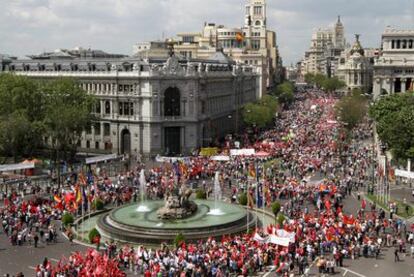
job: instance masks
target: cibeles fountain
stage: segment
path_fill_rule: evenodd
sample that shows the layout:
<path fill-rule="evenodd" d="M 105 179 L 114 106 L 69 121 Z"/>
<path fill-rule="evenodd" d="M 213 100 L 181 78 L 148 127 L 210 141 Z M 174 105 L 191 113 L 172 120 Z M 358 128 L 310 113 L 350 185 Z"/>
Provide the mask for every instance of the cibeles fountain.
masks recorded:
<path fill-rule="evenodd" d="M 193 215 L 197 210 L 197 206 L 195 202 L 189 199 L 192 193 L 192 189 L 187 189 L 184 184 L 180 189 L 179 193 L 176 194 L 169 192 L 166 193 L 165 203 L 164 207 L 160 208 L 157 212 L 158 216 L 161 220 L 171 220 L 184 219 Z"/>
<path fill-rule="evenodd" d="M 247 228 L 251 228 L 255 226 L 257 222 L 255 213 L 250 212 L 241 206 L 228 203 L 222 201 L 219 179 L 219 173 L 216 173 L 214 180 L 214 188 L 213 190 L 214 200 L 200 200 L 191 198 L 192 190 L 183 185 L 177 186 L 165 193 L 164 200 L 147 200 L 141 195 L 141 202 L 120 207 L 100 216 L 97 222 L 97 228 L 103 237 L 103 239 L 110 239 L 121 242 L 155 244 L 162 242 L 172 242 L 178 233 L 182 233 L 187 241 L 195 241 L 212 237 L 220 238 L 225 235 L 245 232 Z M 146 187 L 141 185 L 142 193 Z"/>

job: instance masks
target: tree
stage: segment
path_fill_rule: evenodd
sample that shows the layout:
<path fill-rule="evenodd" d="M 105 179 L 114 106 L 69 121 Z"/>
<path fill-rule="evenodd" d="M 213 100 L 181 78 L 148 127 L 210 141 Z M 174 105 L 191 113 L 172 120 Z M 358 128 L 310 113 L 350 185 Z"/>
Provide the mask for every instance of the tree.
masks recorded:
<path fill-rule="evenodd" d="M 43 100 L 39 88 L 38 83 L 33 81 L 28 78 L 9 74 L 0 74 L 0 150 L 3 155 L 8 156 L 12 156 L 17 163 L 18 157 L 22 156 L 31 157 L 34 150 L 43 147 L 43 142 L 42 135 L 44 134 L 45 128 L 43 121 L 44 115 Z"/>
<path fill-rule="evenodd" d="M 280 211 L 281 207 L 280 203 L 278 202 L 273 202 L 271 207 L 272 209 L 272 211 L 275 216 L 276 217 Z"/>
<path fill-rule="evenodd" d="M 174 244 L 176 247 L 180 247 L 182 244 L 183 243 L 185 242 L 185 238 L 183 234 L 181 232 L 177 234 L 174 240 Z"/>
<path fill-rule="evenodd" d="M 276 98 L 270 95 L 264 95 L 258 102 L 258 104 L 264 106 L 268 108 L 274 113 L 278 108 L 278 102 Z"/>
<path fill-rule="evenodd" d="M 279 214 L 279 216 L 277 218 L 277 222 L 282 229 L 284 222 L 286 219 L 286 218 L 283 214 Z"/>
<path fill-rule="evenodd" d="M 59 152 L 75 152 L 77 143 L 83 130 L 90 125 L 94 118 L 91 113 L 94 102 L 94 98 L 81 89 L 73 79 L 60 79 L 49 82 L 38 82 L 26 77 L 9 74 L 0 74 L 0 150 L 4 156 L 12 156 L 16 159 L 21 156 L 31 157 L 33 151 L 44 147 L 44 137 L 51 138 L 52 147 L 56 152 L 56 160 L 58 160 Z"/>
<path fill-rule="evenodd" d="M 278 97 L 279 102 L 283 104 L 289 104 L 293 102 L 294 98 L 294 85 L 290 82 L 286 81 L 276 87 L 276 89 L 274 93 L 275 96 Z"/>
<path fill-rule="evenodd" d="M 277 216 L 279 213 L 281 209 L 281 204 L 278 202 L 273 202 L 271 207 L 272 209 L 272 211 L 275 217 L 275 221 L 277 221 Z"/>
<path fill-rule="evenodd" d="M 383 97 L 372 105 L 369 111 L 371 117 L 375 120 L 377 133 L 382 142 L 386 143 L 393 153 L 395 158 L 403 160 L 410 158 L 410 159 L 414 159 L 414 95 L 411 93 L 406 93 L 402 94 L 395 94 Z"/>
<path fill-rule="evenodd" d="M 45 120 L 52 143 L 52 146 L 58 154 L 59 151 L 72 152 L 76 149 L 76 145 L 82 134 L 82 132 L 91 126 L 94 119 L 93 115 L 91 114 L 95 100 L 92 96 L 87 94 L 73 79 L 62 78 L 45 84 L 42 89 L 45 91 L 46 103 L 46 116 Z"/>
<path fill-rule="evenodd" d="M 314 79 L 315 75 L 311 73 L 306 73 L 304 77 L 305 81 L 308 85 L 313 85 L 314 83 Z"/>
<path fill-rule="evenodd" d="M 96 243 L 98 237 L 100 239 L 101 236 L 99 232 L 96 228 L 94 228 L 91 230 L 90 231 L 88 235 L 88 238 L 90 243 Z"/>
<path fill-rule="evenodd" d="M 336 115 L 343 124 L 345 125 L 346 129 L 351 130 L 361 122 L 365 116 L 367 112 L 367 99 L 363 96 L 359 90 L 355 90 L 349 95 L 344 97 L 336 104 L 335 111 Z"/>
<path fill-rule="evenodd" d="M 347 85 L 342 81 L 337 78 L 338 77 L 334 77 L 332 78 L 326 78 L 323 80 L 322 85 L 323 89 L 327 92 L 333 92 L 337 90 L 345 87 Z"/>
<path fill-rule="evenodd" d="M 55 153 L 54 159 L 57 166 L 58 180 L 60 185 L 60 157 L 62 152 L 66 161 L 68 152 L 72 157 L 76 153 L 77 143 L 80 139 L 83 131 L 92 126 L 92 123 L 95 119 L 91 112 L 92 112 L 95 100 L 94 96 L 88 95 L 73 79 L 63 78 L 49 82 L 43 83 L 42 90 L 45 94 L 45 105 L 46 111 L 45 122 L 51 142 L 51 146 Z"/>
<path fill-rule="evenodd" d="M 74 223 L 74 217 L 71 213 L 67 213 L 67 212 L 63 214 L 62 219 L 62 223 L 65 227 L 69 225 Z"/>
<path fill-rule="evenodd" d="M 272 122 L 278 106 L 278 102 L 274 97 L 270 95 L 265 95 L 262 99 L 255 103 L 249 103 L 244 106 L 242 110 L 242 116 L 244 121 L 247 125 L 252 126 L 264 127 Z"/>
<path fill-rule="evenodd" d="M 105 204 L 104 203 L 101 199 L 98 198 L 96 199 L 92 202 L 92 206 L 94 209 L 99 211 L 104 209 Z"/>
<path fill-rule="evenodd" d="M 318 73 L 314 75 L 313 80 L 313 84 L 318 88 L 322 88 L 324 83 L 327 78 L 327 77 L 322 74 Z"/>
<path fill-rule="evenodd" d="M 245 206 L 246 206 L 248 201 L 247 195 L 248 194 L 244 192 L 240 194 L 238 200 L 240 205 Z"/>

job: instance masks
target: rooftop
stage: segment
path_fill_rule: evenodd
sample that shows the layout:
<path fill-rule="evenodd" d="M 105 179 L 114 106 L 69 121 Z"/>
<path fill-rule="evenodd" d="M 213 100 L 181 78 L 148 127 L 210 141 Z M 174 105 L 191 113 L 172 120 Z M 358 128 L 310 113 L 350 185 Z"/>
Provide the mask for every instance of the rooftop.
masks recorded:
<path fill-rule="evenodd" d="M 34 60 L 42 60 L 67 59 L 100 58 L 123 58 L 128 56 L 120 54 L 112 54 L 102 51 L 103 50 L 86 49 L 79 47 L 72 49 L 57 49 L 52 52 L 45 52 L 37 55 L 33 55 L 27 56 Z"/>

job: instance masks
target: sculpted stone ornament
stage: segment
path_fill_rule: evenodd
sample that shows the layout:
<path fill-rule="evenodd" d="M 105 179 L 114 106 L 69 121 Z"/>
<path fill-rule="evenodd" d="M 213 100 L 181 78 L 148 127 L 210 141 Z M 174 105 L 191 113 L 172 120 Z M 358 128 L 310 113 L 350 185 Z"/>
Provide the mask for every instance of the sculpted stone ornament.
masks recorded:
<path fill-rule="evenodd" d="M 169 220 L 182 219 L 189 217 L 197 211 L 197 206 L 194 202 L 189 200 L 192 193 L 192 189 L 187 189 L 185 185 L 182 185 L 178 192 L 177 191 L 173 192 L 167 192 L 165 199 L 165 205 L 157 211 L 158 218 L 165 220 Z"/>
<path fill-rule="evenodd" d="M 184 70 L 182 66 L 180 65 L 179 60 L 174 54 L 168 58 L 164 66 L 163 67 L 163 73 L 167 75 L 180 75 L 184 74 Z"/>
<path fill-rule="evenodd" d="M 195 67 L 193 63 L 188 62 L 187 65 L 187 75 L 189 76 L 194 75 L 195 71 Z"/>

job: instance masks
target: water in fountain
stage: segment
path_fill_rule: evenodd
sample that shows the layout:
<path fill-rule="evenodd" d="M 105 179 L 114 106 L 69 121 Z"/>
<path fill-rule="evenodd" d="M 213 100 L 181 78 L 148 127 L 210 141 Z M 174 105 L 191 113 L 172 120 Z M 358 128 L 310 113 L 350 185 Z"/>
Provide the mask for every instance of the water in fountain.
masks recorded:
<path fill-rule="evenodd" d="M 138 212 L 149 212 L 150 210 L 148 207 L 143 204 L 145 200 L 145 194 L 146 184 L 145 171 L 143 168 L 140 173 L 139 182 L 139 188 L 141 199 L 141 204 L 138 206 L 137 211 Z"/>
<path fill-rule="evenodd" d="M 209 215 L 223 215 L 224 213 L 218 208 L 217 207 L 217 202 L 221 201 L 222 195 L 222 193 L 219 178 L 219 173 L 220 172 L 216 171 L 214 181 L 213 196 L 214 194 L 214 209 L 210 210 Z"/>

